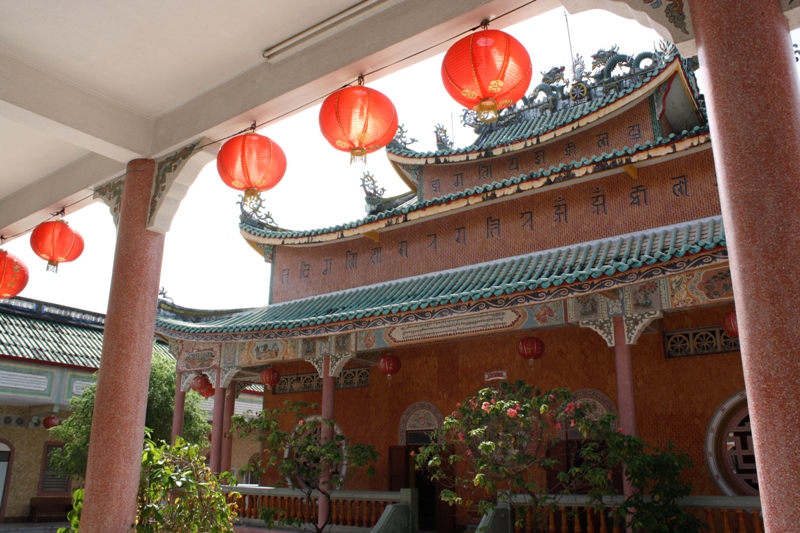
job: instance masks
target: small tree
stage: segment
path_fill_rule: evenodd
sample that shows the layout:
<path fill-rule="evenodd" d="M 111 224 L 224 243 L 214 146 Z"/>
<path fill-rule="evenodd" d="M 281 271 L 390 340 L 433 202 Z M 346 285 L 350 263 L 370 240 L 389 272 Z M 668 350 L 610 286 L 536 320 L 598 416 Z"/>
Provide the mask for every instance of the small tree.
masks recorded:
<path fill-rule="evenodd" d="M 258 417 L 235 416 L 232 420 L 232 428 L 238 431 L 241 436 L 255 436 L 262 444 L 261 459 L 245 468 L 259 475 L 274 468 L 280 478 L 277 485 L 283 485 L 285 479 L 292 480 L 295 487 L 303 492 L 306 509 L 310 511 L 313 504 L 312 496 L 315 492 L 327 502 L 328 512 L 323 524 L 313 523 L 316 532 L 321 533 L 331 521 L 331 497 L 335 491 L 341 489 L 345 481 L 344 465 L 347 464 L 347 478 L 352 477 L 356 468 L 367 467 L 366 476 L 374 476 L 373 466 L 379 455 L 374 446 L 356 443 L 334 432 L 334 437 L 324 442 L 321 436 L 324 430 L 336 427 L 334 420 L 308 416 L 310 410 L 317 410 L 317 405 L 304 402 L 286 402 L 285 412 L 293 415 L 298 428 L 289 431 L 281 429 L 279 422 L 281 410 L 264 409 Z M 299 527 L 304 526 L 304 520 L 287 516 L 283 510 L 274 508 L 261 508 L 261 517 L 270 528 L 278 524 Z M 326 483 L 321 482 L 325 473 L 330 473 L 330 481 Z M 306 516 L 313 516 L 312 512 L 307 512 Z"/>
<path fill-rule="evenodd" d="M 49 430 L 54 439 L 64 442 L 64 446 L 55 450 L 52 456 L 52 466 L 63 475 L 80 479 L 85 476 L 88 455 L 89 441 L 96 394 L 96 385 L 92 384 L 84 389 L 80 396 L 73 396 L 70 400 L 70 409 L 73 413 L 59 425 Z M 175 360 L 155 353 L 152 357 L 145 425 L 150 429 L 153 441 L 170 441 L 172 425 L 176 379 Z M 184 416 L 184 436 L 187 441 L 204 447 L 208 445 L 207 436 L 210 431 L 206 413 L 200 408 L 200 396 L 191 390 L 187 395 Z"/>
<path fill-rule="evenodd" d="M 556 508 L 559 495 L 571 493 L 586 493 L 595 508 L 603 508 L 602 496 L 614 494 L 613 471 L 624 466 L 628 477 L 638 492 L 632 496 L 615 512 L 614 519 L 618 524 L 630 519 L 632 525 L 647 531 L 663 531 L 648 525 L 659 520 L 661 524 L 680 525 L 681 529 L 663 529 L 667 531 L 695 532 L 700 522 L 677 506 L 676 499 L 689 493 L 691 488 L 680 481 L 680 472 L 689 463 L 687 455 L 651 449 L 639 438 L 624 435 L 613 429 L 613 416 L 593 417 L 590 405 L 575 401 L 567 389 L 555 389 L 544 393 L 522 381 L 512 384 L 504 382 L 494 388 L 485 388 L 456 406 L 456 410 L 445 418 L 441 429 L 433 433 L 431 444 L 422 448 L 416 457 L 417 467 L 426 470 L 431 478 L 450 487 L 441 492 L 441 499 L 453 505 L 465 503 L 459 492 L 469 493 L 477 489 L 490 495 L 477 503 L 483 515 L 505 498 L 521 526 L 522 518 L 515 508 L 520 505 L 532 507 L 533 523 L 529 525 L 534 532 L 545 531 L 546 507 Z M 558 487 L 547 486 L 547 472 L 566 466 L 547 454 L 548 449 L 562 440 L 562 436 L 576 428 L 582 436 L 578 464 L 558 473 Z M 507 496 L 504 490 L 525 495 L 525 503 L 521 504 Z M 647 512 L 656 519 L 645 518 Z"/>

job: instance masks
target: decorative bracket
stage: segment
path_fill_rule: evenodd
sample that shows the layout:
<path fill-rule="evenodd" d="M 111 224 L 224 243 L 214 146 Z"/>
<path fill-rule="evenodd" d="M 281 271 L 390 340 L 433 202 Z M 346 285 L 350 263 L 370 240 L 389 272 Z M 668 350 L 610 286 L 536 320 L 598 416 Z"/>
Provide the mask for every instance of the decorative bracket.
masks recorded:
<path fill-rule="evenodd" d="M 232 367 L 222 367 L 221 370 L 220 386 L 224 388 L 228 387 L 232 381 L 233 377 L 241 370 L 239 367 L 234 366 Z"/>
<path fill-rule="evenodd" d="M 653 311 L 631 316 L 625 316 L 624 319 L 626 343 L 630 345 L 636 344 L 640 335 L 646 328 L 653 321 L 662 317 L 661 311 Z"/>
<path fill-rule="evenodd" d="M 615 343 L 613 323 L 613 319 L 600 319 L 596 320 L 592 320 L 578 323 L 580 327 L 586 327 L 591 329 L 600 335 L 606 342 L 609 347 L 613 347 Z"/>

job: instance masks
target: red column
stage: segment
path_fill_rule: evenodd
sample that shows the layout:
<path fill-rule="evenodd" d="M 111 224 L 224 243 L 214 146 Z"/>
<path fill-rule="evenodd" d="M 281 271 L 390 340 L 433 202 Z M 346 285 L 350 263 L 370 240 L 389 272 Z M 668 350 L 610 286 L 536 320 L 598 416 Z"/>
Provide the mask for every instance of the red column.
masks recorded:
<path fill-rule="evenodd" d="M 122 196 L 113 270 L 91 432 L 85 488 L 85 497 L 81 520 L 81 531 L 87 533 L 113 533 L 129 531 L 135 520 L 150 366 L 153 349 L 155 318 L 164 240 L 164 235 L 145 230 L 155 172 L 155 161 L 147 159 L 129 161 Z"/>
<path fill-rule="evenodd" d="M 172 435 L 172 441 L 174 444 L 176 436 L 181 436 L 183 432 L 185 401 L 186 392 L 181 389 L 182 373 L 177 373 L 173 418 Z"/>
<path fill-rule="evenodd" d="M 212 435 L 210 453 L 210 463 L 209 467 L 214 474 L 218 474 L 221 470 L 221 460 L 223 427 L 223 422 L 225 407 L 225 398 L 227 390 L 220 386 L 221 372 L 218 369 L 216 378 L 213 411 L 212 416 Z"/>
<path fill-rule="evenodd" d="M 631 346 L 626 343 L 626 339 L 624 322 L 622 317 L 613 317 L 615 358 L 617 389 L 617 402 L 619 414 L 619 426 L 626 435 L 637 435 L 634 390 L 634 384 L 631 353 Z M 632 489 L 626 476 L 623 482 L 625 496 L 632 494 Z"/>
<path fill-rule="evenodd" d="M 800 402 L 800 345 L 797 341 L 800 321 L 800 249 L 797 245 L 800 225 L 800 92 L 787 21 L 777 0 L 754 2 L 746 0 L 692 0 L 689 4 L 697 40 L 700 63 L 707 73 L 706 94 L 722 211 L 727 239 L 740 335 L 741 353 L 750 412 L 763 513 L 767 532 L 795 531 L 800 523 L 800 492 L 796 489 L 800 474 L 800 462 L 791 459 L 800 447 L 800 428 L 796 415 Z"/>
<path fill-rule="evenodd" d="M 221 452 L 221 463 L 220 467 L 222 472 L 230 472 L 231 468 L 232 454 L 232 445 L 233 439 L 230 433 L 231 427 L 231 419 L 235 411 L 236 387 L 236 383 L 232 381 L 227 390 L 227 395 L 225 400 L 223 422 L 222 426 L 223 436 Z"/>
<path fill-rule="evenodd" d="M 335 377 L 330 376 L 330 356 L 325 356 L 323 366 L 322 394 L 321 415 L 323 419 L 334 419 L 335 403 Z M 329 510 L 328 503 L 324 498 L 320 497 L 319 500 L 318 525 L 321 527 L 326 523 Z M 324 425 L 322 429 L 321 442 L 328 442 L 334 438 L 334 427 L 329 427 Z M 329 471 L 321 477 L 321 485 L 324 489 L 331 479 L 331 475 Z"/>

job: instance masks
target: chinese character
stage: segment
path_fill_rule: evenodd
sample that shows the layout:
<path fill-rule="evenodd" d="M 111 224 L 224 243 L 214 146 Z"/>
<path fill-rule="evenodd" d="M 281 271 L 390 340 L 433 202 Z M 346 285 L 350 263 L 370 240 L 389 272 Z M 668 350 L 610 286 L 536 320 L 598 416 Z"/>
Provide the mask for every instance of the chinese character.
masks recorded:
<path fill-rule="evenodd" d="M 440 179 L 436 179 L 431 181 L 431 186 L 432 192 L 436 192 L 436 193 L 440 192 Z"/>
<path fill-rule="evenodd" d="M 429 239 L 429 244 L 428 242 L 427 248 L 431 248 L 431 247 L 435 250 L 433 251 L 438 251 L 437 244 L 437 236 L 434 232 L 433 234 L 427 234 L 427 238 Z"/>
<path fill-rule="evenodd" d="M 283 269 L 281 273 L 281 283 L 284 284 L 288 282 L 289 280 L 290 269 L 286 268 L 288 269 Z"/>
<path fill-rule="evenodd" d="M 631 200 L 630 205 L 649 205 L 647 197 L 647 189 L 642 185 L 637 185 L 633 187 L 632 186 L 630 196 Z"/>
<path fill-rule="evenodd" d="M 688 184 L 686 175 L 675 177 L 670 179 L 673 181 L 672 190 L 673 194 L 677 197 L 683 196 L 688 197 L 690 196 L 688 190 Z"/>
<path fill-rule="evenodd" d="M 492 169 L 491 165 L 487 165 L 481 164 L 479 167 L 479 179 L 484 180 L 492 180 Z"/>
<path fill-rule="evenodd" d="M 454 185 L 455 187 L 459 187 L 463 186 L 464 182 L 463 181 L 464 176 L 463 173 L 456 173 L 458 174 L 454 174 Z"/>
<path fill-rule="evenodd" d="M 404 240 L 399 242 L 399 248 L 398 252 L 401 257 L 409 258 L 408 257 L 408 241 Z"/>
<path fill-rule="evenodd" d="M 327 275 L 331 273 L 332 265 L 332 258 L 328 258 L 324 260 L 325 267 L 322 274 Z"/>
<path fill-rule="evenodd" d="M 570 142 L 566 143 L 564 152 L 565 156 L 577 156 L 577 152 L 576 145 L 574 142 Z"/>
<path fill-rule="evenodd" d="M 519 168 L 518 159 L 519 158 L 515 157 L 509 161 L 508 168 L 509 171 L 518 170 Z"/>
<path fill-rule="evenodd" d="M 346 270 L 354 269 L 358 269 L 357 262 L 357 258 L 358 254 L 355 252 L 347 251 L 346 256 Z"/>
<path fill-rule="evenodd" d="M 544 165 L 546 164 L 545 157 L 545 151 L 543 150 L 539 150 L 533 153 L 534 159 L 534 163 L 538 165 Z"/>
<path fill-rule="evenodd" d="M 596 188 L 591 197 L 592 199 L 593 212 L 597 215 L 601 214 L 601 208 L 603 215 L 607 215 L 606 204 L 605 196 L 600 188 Z"/>
<path fill-rule="evenodd" d="M 628 135 L 631 140 L 641 140 L 642 138 L 640 126 L 639 124 L 635 124 L 628 127 Z"/>
<path fill-rule="evenodd" d="M 610 146 L 609 145 L 609 137 L 608 133 L 603 133 L 595 136 L 598 137 L 597 146 L 601 148 Z"/>
<path fill-rule="evenodd" d="M 523 221 L 521 226 L 525 229 L 526 227 L 529 231 L 533 231 L 532 211 L 529 211 L 521 213 L 520 217 Z"/>
<path fill-rule="evenodd" d="M 309 263 L 301 262 L 300 271 L 300 278 L 302 279 L 306 278 L 306 279 L 310 277 L 310 267 L 311 265 Z"/>
<path fill-rule="evenodd" d="M 500 220 L 499 218 L 487 217 L 486 222 L 486 238 L 501 238 L 501 231 Z"/>
<path fill-rule="evenodd" d="M 370 259 L 372 264 L 381 264 L 382 262 L 382 247 L 377 247 L 372 249 L 372 254 Z"/>
<path fill-rule="evenodd" d="M 554 207 L 555 221 L 557 223 L 562 223 L 562 215 L 563 217 L 563 222 L 568 224 L 567 211 L 567 205 L 563 197 L 559 196 L 556 200 Z"/>
<path fill-rule="evenodd" d="M 455 242 L 459 244 L 466 245 L 466 231 L 465 227 L 459 227 L 454 231 L 456 231 L 456 235 Z"/>

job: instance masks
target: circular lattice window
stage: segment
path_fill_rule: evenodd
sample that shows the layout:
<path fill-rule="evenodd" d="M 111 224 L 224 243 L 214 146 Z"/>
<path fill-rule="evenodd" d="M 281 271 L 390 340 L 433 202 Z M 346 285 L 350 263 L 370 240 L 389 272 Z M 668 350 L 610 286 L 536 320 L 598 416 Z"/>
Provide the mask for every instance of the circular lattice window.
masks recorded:
<path fill-rule="evenodd" d="M 749 412 L 745 392 L 740 391 L 729 398 L 719 407 L 712 417 L 706 435 L 706 456 L 708 468 L 715 482 L 725 495 L 732 496 L 759 496 L 759 489 Z"/>

